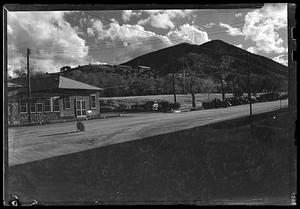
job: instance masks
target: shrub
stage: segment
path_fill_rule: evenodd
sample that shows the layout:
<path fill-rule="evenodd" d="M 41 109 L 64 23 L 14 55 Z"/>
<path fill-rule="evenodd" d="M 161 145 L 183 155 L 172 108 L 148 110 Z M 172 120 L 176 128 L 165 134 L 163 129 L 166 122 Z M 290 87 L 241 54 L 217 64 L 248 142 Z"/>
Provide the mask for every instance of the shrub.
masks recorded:
<path fill-rule="evenodd" d="M 80 131 L 84 131 L 85 129 L 85 128 L 84 124 L 80 121 L 79 120 L 76 124 L 77 130 Z"/>
<path fill-rule="evenodd" d="M 180 107 L 180 103 L 172 103 L 169 105 L 170 109 L 176 110 L 174 109 L 179 109 Z"/>

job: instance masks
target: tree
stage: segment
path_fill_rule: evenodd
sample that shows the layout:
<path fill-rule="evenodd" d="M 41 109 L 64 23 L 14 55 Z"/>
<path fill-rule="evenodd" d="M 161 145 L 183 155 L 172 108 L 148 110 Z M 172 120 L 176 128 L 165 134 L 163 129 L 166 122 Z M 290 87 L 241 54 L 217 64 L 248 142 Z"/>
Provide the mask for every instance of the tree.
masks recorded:
<path fill-rule="evenodd" d="M 14 74 L 16 78 L 21 78 L 26 76 L 27 75 L 26 68 L 27 67 L 23 67 L 21 68 L 15 69 L 13 70 L 13 74 Z"/>
<path fill-rule="evenodd" d="M 203 79 L 201 82 L 202 91 L 208 94 L 208 99 L 210 99 L 209 96 L 210 93 L 214 91 L 214 83 L 211 79 L 207 78 L 208 79 Z"/>
<path fill-rule="evenodd" d="M 218 68 L 215 68 L 214 75 L 213 75 L 215 80 L 220 83 L 222 96 L 222 99 L 224 102 L 225 98 L 225 89 L 226 81 L 225 81 L 230 74 L 230 67 L 234 60 L 232 57 L 228 56 L 223 56 L 222 55 L 220 64 Z"/>
<path fill-rule="evenodd" d="M 71 67 L 69 66 L 65 66 L 61 68 L 60 67 L 60 72 L 65 72 L 71 70 Z"/>
<path fill-rule="evenodd" d="M 199 83 L 202 81 L 198 78 L 204 75 L 203 66 L 202 61 L 201 63 L 202 57 L 202 56 L 198 54 L 194 53 L 189 53 L 188 55 L 180 59 L 179 62 L 183 62 L 183 66 L 185 70 L 185 72 L 189 78 L 187 88 L 188 86 L 188 90 L 192 97 L 192 107 L 196 107 L 195 91 L 196 89 L 197 83 Z"/>

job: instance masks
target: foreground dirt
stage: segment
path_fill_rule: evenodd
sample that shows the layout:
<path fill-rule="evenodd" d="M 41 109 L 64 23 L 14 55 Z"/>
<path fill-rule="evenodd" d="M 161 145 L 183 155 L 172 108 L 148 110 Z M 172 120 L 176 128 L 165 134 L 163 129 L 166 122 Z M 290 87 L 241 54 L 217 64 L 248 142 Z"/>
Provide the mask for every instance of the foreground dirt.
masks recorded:
<path fill-rule="evenodd" d="M 38 126 L 31 126 L 11 128 L 8 130 L 9 144 L 9 165 L 16 165 L 49 158 L 61 155 L 68 154 L 95 148 L 128 141 L 135 140 L 192 128 L 207 124 L 248 116 L 249 114 L 249 105 L 242 105 L 233 107 L 189 112 L 173 113 L 134 114 L 128 115 L 129 117 L 102 119 L 98 119 L 84 122 L 86 129 L 84 132 L 75 132 L 75 122 L 71 122 Z M 253 104 L 253 114 L 257 114 L 279 109 L 279 100 L 272 102 L 266 102 Z M 288 102 L 282 100 L 282 107 L 286 107 Z"/>
<path fill-rule="evenodd" d="M 239 119 L 223 123 L 213 124 L 128 142 L 93 149 L 10 167 L 8 171 L 9 180 L 7 193 L 17 195 L 23 203 L 35 200 L 42 204 L 174 204 L 224 204 L 228 203 L 255 204 L 290 204 L 290 191 L 289 162 L 290 152 L 287 121 L 290 117 L 285 113 L 268 113 L 256 118 L 251 127 L 248 119 Z"/>

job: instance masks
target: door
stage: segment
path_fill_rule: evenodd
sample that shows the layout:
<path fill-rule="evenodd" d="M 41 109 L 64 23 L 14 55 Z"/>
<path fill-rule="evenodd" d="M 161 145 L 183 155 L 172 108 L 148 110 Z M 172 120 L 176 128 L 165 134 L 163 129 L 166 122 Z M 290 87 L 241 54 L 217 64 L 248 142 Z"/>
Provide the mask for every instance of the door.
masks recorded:
<path fill-rule="evenodd" d="M 86 115 L 86 100 L 76 100 L 76 113 L 77 117 L 85 117 Z"/>

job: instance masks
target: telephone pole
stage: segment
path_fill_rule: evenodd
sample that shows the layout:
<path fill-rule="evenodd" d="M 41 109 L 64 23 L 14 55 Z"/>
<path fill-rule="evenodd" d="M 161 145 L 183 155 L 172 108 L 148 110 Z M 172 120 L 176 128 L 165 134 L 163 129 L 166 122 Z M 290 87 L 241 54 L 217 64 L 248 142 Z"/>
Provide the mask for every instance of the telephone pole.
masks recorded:
<path fill-rule="evenodd" d="M 186 88 L 185 75 L 184 61 L 184 57 L 183 59 L 183 66 L 182 64 L 183 70 L 183 84 L 184 88 L 183 86 L 184 90 L 184 94 L 186 94 Z"/>
<path fill-rule="evenodd" d="M 175 82 L 175 76 L 173 72 L 172 74 L 173 82 L 173 86 L 174 100 L 175 105 L 176 103 L 176 95 Z"/>
<path fill-rule="evenodd" d="M 248 83 L 248 93 L 250 109 L 250 117 L 252 120 L 252 108 L 251 93 L 251 89 L 250 85 L 251 85 L 250 77 L 250 73 L 249 60 L 249 56 L 247 53 L 247 55 L 246 59 L 247 57 L 248 69 L 247 77 Z"/>
<path fill-rule="evenodd" d="M 28 99 L 27 97 L 28 101 L 27 99 L 28 103 L 27 101 L 28 106 L 27 111 L 28 109 L 28 121 L 30 124 L 31 120 L 31 109 L 30 111 L 31 107 L 31 91 L 30 76 L 30 69 L 29 65 L 30 67 L 29 60 L 30 50 L 31 49 L 27 48 L 27 84 L 28 88 L 27 86 Z"/>

